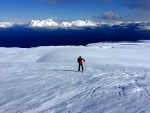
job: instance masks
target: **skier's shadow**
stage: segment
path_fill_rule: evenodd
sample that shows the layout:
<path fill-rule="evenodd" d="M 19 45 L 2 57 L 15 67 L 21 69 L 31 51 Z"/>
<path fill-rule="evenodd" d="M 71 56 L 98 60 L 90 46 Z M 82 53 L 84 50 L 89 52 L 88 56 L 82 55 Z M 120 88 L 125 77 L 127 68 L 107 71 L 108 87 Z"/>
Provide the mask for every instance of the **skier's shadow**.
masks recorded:
<path fill-rule="evenodd" d="M 65 72 L 76 72 L 76 70 L 67 70 L 55 69 L 51 69 L 54 71 L 58 71 L 62 72 L 60 71 Z"/>

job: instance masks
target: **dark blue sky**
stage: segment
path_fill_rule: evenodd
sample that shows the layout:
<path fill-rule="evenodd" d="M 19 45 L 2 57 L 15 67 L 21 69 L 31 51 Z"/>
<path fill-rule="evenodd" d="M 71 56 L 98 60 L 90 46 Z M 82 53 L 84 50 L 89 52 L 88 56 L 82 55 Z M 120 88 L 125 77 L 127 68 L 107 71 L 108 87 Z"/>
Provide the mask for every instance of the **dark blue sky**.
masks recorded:
<path fill-rule="evenodd" d="M 40 20 L 50 18 L 52 18 L 60 20 L 69 20 L 84 19 L 100 21 L 104 21 L 108 22 L 115 21 L 150 21 L 150 0 L 0 0 L 0 21 L 22 22 L 28 22 L 33 19 L 37 19 Z"/>

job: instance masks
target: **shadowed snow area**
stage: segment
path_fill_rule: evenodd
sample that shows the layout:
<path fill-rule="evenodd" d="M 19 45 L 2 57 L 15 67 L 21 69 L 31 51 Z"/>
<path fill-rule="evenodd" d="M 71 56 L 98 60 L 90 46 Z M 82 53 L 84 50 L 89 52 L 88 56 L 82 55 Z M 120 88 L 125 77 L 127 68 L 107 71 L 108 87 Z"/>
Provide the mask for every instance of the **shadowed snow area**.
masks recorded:
<path fill-rule="evenodd" d="M 0 48 L 0 109 L 0 113 L 149 113 L 150 111 L 150 65 L 150 43 L 145 41 L 137 43 L 102 43 L 90 44 L 86 46 L 52 46 L 46 47 L 28 48 L 30 49 L 22 48 Z M 84 68 L 87 70 L 82 73 L 77 71 L 78 66 L 77 59 L 80 55 L 87 61 L 84 64 Z"/>

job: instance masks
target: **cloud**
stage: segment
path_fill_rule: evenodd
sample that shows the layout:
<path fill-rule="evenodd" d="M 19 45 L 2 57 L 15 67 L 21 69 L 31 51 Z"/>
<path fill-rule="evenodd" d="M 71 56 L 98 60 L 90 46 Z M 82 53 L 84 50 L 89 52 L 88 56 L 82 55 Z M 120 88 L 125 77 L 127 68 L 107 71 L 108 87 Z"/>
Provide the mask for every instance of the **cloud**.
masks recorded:
<path fill-rule="evenodd" d="M 150 0 L 127 0 L 126 5 L 129 9 L 139 9 L 146 10 L 150 10 Z"/>
<path fill-rule="evenodd" d="M 74 3 L 82 0 L 43 0 L 45 1 L 49 4 L 63 4 Z"/>
<path fill-rule="evenodd" d="M 109 11 L 104 13 L 99 16 L 96 16 L 93 18 L 98 19 L 111 20 L 121 20 L 122 18 L 122 17 L 112 12 L 113 11 Z"/>
<path fill-rule="evenodd" d="M 117 2 L 117 0 L 98 0 L 98 4 L 101 5 L 106 5 L 111 3 L 115 3 L 119 6 L 124 6 L 130 9 L 139 9 L 146 10 L 150 10 L 150 0 L 122 0 L 122 2 Z"/>

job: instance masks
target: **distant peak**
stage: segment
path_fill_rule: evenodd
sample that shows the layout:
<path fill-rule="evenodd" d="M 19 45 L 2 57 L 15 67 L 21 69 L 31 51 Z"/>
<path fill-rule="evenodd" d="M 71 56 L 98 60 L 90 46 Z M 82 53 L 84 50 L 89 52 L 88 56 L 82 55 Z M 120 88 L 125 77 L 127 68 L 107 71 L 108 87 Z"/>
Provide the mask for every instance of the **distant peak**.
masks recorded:
<path fill-rule="evenodd" d="M 13 26 L 15 24 L 11 22 L 0 22 L 0 28 L 8 28 Z"/>

